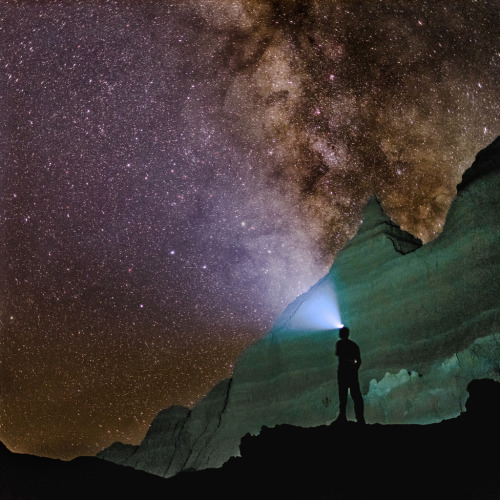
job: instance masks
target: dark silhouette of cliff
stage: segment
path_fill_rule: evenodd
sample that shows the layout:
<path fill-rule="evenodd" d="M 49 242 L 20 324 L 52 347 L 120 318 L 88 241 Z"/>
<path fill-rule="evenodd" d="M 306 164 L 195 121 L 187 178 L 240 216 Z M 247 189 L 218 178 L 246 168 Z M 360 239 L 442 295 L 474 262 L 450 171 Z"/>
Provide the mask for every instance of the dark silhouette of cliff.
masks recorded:
<path fill-rule="evenodd" d="M 4 447 L 0 448 L 0 496 L 1 500 L 134 499 L 201 499 L 213 496 L 219 499 L 339 499 L 418 499 L 425 498 L 481 500 L 500 498 L 500 481 L 496 452 L 499 435 L 500 397 L 500 384 L 490 379 L 473 380 L 468 386 L 469 395 L 465 411 L 456 418 L 429 425 L 384 425 L 376 424 L 361 426 L 353 423 L 305 428 L 283 425 L 271 429 L 264 427 L 258 436 L 245 436 L 240 444 L 241 457 L 232 457 L 222 468 L 183 472 L 172 478 L 167 479 L 91 457 L 81 457 L 69 462 L 11 453 Z"/>

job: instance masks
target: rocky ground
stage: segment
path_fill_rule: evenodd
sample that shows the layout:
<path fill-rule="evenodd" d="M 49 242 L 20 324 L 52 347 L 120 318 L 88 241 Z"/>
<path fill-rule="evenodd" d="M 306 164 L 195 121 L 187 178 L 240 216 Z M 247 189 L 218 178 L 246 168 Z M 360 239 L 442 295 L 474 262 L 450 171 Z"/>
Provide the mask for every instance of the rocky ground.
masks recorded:
<path fill-rule="evenodd" d="M 199 471 L 186 471 L 168 480 L 92 457 L 83 457 L 67 462 L 11 453 L 5 448 L 0 449 L 0 496 L 1 500 L 134 499 L 220 498 L 293 499 L 366 499 L 370 498 L 399 499 L 500 499 L 500 481 L 497 445 L 499 441 L 500 384 L 491 380 L 481 380 L 470 383 L 466 411 L 456 418 L 432 425 L 359 425 L 353 422 L 313 428 L 301 428 L 285 425 L 271 429 L 263 428 L 259 436 L 244 436 L 241 445 L 241 457 L 230 459 L 222 468 Z"/>

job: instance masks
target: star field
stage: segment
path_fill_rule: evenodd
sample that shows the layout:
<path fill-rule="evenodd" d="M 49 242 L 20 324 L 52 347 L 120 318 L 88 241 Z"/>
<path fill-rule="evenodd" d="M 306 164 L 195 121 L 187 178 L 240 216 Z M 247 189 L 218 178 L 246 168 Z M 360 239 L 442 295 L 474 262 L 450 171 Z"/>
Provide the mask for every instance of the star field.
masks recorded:
<path fill-rule="evenodd" d="M 217 381 L 230 376 L 240 351 L 266 333 L 286 305 L 327 273 L 336 253 L 357 231 L 368 196 L 376 194 L 394 221 L 427 243 L 440 233 L 461 176 L 479 150 L 499 135 L 500 5 L 496 0 L 418 1 L 269 0 L 101 1 L 4 0 L 0 6 L 0 384 L 0 438 L 11 450 L 66 459 L 94 453 L 115 441 L 139 443 L 157 412 L 173 404 L 194 405 Z"/>

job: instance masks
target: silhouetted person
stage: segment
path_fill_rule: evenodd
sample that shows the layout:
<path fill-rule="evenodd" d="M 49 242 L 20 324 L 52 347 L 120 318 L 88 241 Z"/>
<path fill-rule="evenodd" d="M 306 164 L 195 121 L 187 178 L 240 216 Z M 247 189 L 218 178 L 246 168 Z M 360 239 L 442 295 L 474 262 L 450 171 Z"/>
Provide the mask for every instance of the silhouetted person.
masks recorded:
<path fill-rule="evenodd" d="M 338 358 L 338 372 L 339 408 L 339 416 L 337 420 L 341 422 L 347 421 L 346 414 L 348 391 L 350 388 L 350 393 L 353 400 L 356 418 L 357 422 L 364 424 L 364 404 L 359 384 L 358 375 L 358 371 L 361 364 L 361 357 L 358 345 L 354 342 L 348 339 L 349 335 L 349 328 L 343 326 L 339 332 L 340 339 L 337 341 L 335 353 Z"/>

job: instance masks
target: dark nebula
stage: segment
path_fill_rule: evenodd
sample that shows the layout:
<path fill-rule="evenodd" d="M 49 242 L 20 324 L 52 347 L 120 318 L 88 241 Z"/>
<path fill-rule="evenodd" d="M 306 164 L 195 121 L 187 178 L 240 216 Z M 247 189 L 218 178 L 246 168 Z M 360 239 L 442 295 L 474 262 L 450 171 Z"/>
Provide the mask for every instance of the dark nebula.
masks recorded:
<path fill-rule="evenodd" d="M 426 243 L 439 234 L 462 174 L 477 153 L 499 134 L 500 106 L 500 3 L 496 0 L 305 1 L 237 0 L 164 1 L 2 0 L 0 7 L 0 379 L 1 385 L 0 438 L 11 450 L 67 459 L 96 452 L 115 441 L 139 443 L 156 413 L 171 404 L 193 405 L 220 379 L 228 377 L 242 349 L 263 335 L 286 305 L 326 273 L 336 253 L 357 230 L 367 198 L 374 192 L 392 219 Z"/>

